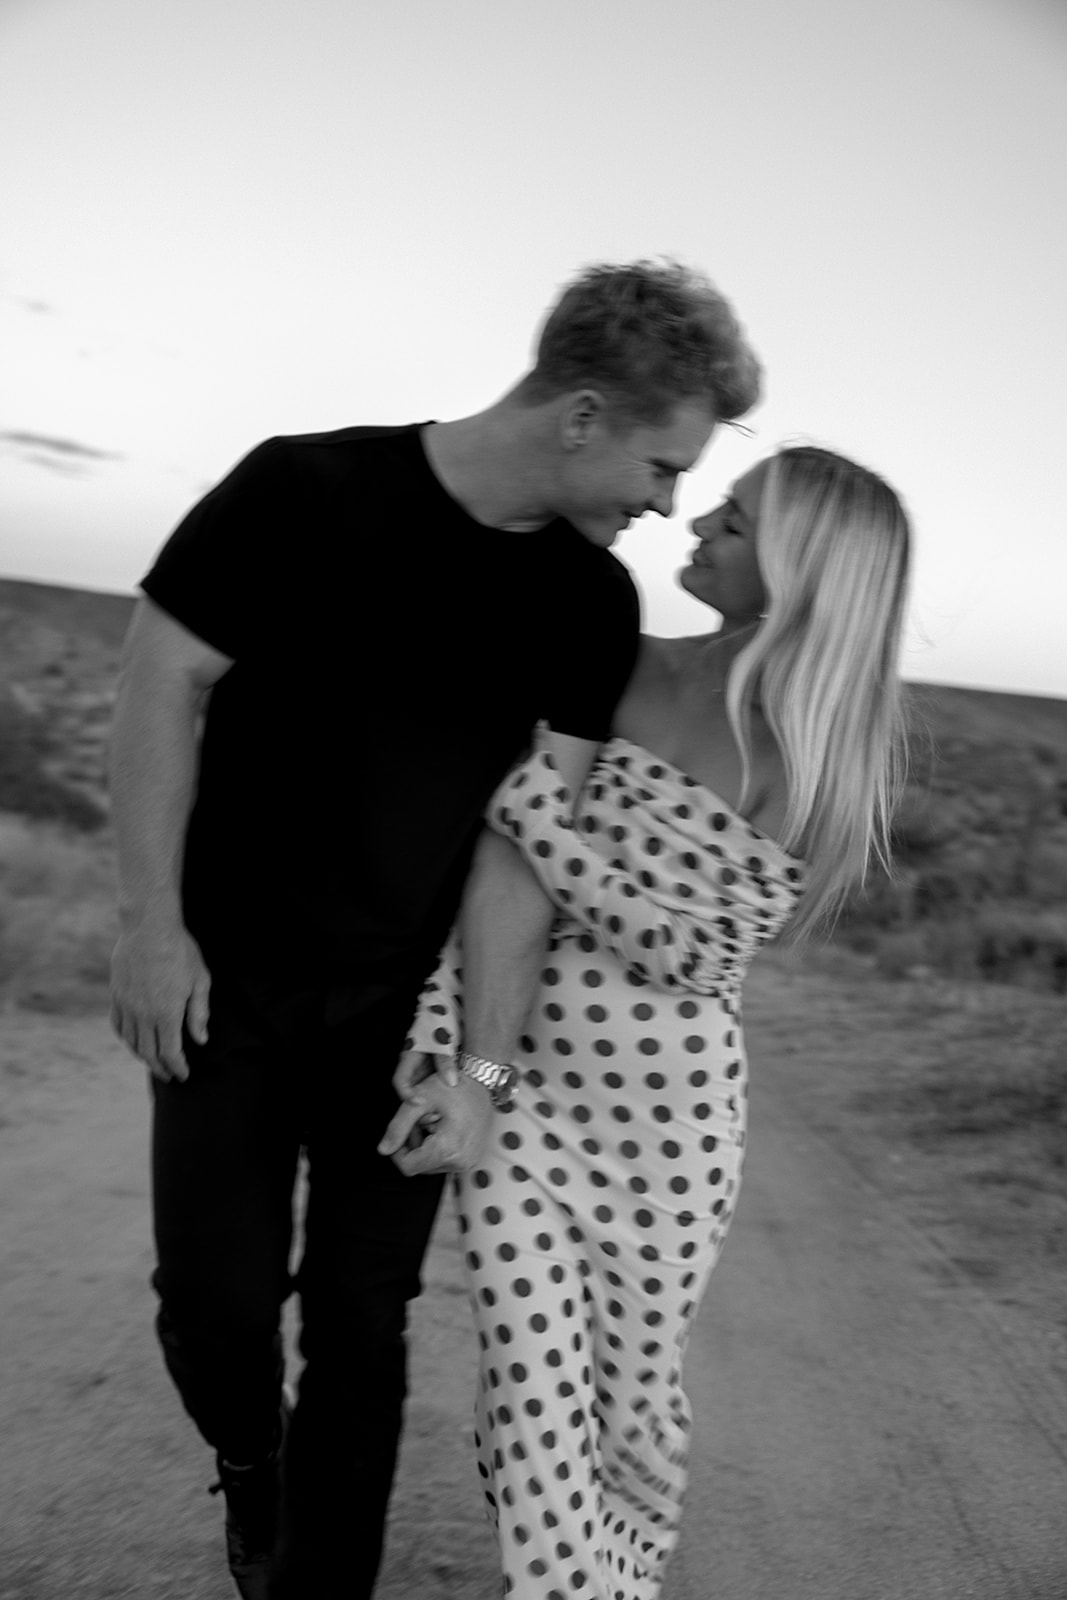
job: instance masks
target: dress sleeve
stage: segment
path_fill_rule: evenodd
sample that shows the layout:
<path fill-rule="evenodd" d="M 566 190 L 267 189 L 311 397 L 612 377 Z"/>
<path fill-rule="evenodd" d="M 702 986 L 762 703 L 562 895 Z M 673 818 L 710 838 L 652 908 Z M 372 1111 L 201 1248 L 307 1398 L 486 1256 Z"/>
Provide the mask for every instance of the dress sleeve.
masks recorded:
<path fill-rule="evenodd" d="M 442 1053 L 452 1054 L 460 1045 L 462 1037 L 462 974 L 458 931 L 454 930 L 442 951 L 436 969 L 424 985 L 405 1044 L 405 1050 L 418 1050 L 427 1054 Z"/>
<path fill-rule="evenodd" d="M 618 862 L 607 862 L 587 843 L 572 817 L 572 799 L 548 753 L 542 750 L 516 769 L 495 792 L 487 816 L 490 827 L 515 842 L 553 902 L 587 929 L 631 970 L 660 986 L 689 988 L 702 992 L 721 979 L 731 963 L 712 912 L 696 903 L 684 900 L 665 885 L 656 886 L 651 874 L 639 874 Z"/>

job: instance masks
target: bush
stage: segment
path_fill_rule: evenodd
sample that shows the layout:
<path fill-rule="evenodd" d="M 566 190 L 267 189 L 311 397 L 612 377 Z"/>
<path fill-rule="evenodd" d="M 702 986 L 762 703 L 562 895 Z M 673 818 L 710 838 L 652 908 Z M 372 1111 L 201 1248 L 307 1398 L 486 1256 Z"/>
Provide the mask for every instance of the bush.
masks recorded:
<path fill-rule="evenodd" d="M 45 716 L 28 710 L 8 691 L 0 693 L 0 812 L 14 812 L 29 818 L 57 823 L 86 832 L 99 829 L 106 819 L 104 810 L 88 796 L 64 783 L 49 772 L 48 763 L 56 754 L 54 737 Z"/>
<path fill-rule="evenodd" d="M 112 849 L 109 835 L 81 836 L 47 823 L 31 823 L 20 817 L 0 816 L 0 1001 L 46 1011 L 82 1011 L 104 1005 L 111 950 L 116 936 Z"/>
<path fill-rule="evenodd" d="M 976 967 L 981 976 L 998 981 L 1049 989 L 1055 993 L 1067 993 L 1067 912 L 1058 908 L 1002 907 L 986 906 L 975 919 L 973 936 L 976 954 Z"/>
<path fill-rule="evenodd" d="M 928 969 L 966 980 L 980 979 L 1056 993 L 1067 993 L 1067 911 L 1037 908 L 1024 903 L 985 904 L 972 912 L 926 919 L 884 934 L 871 944 L 878 968 L 889 976 L 906 977 Z"/>

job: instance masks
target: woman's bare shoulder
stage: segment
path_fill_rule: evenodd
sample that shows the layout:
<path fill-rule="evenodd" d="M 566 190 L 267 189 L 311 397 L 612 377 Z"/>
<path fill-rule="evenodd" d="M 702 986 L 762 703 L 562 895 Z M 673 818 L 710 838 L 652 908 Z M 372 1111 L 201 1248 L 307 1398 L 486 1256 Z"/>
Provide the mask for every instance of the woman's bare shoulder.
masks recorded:
<path fill-rule="evenodd" d="M 651 661 L 665 668 L 676 668 L 691 657 L 696 649 L 707 642 L 708 634 L 699 635 L 663 637 L 644 634 L 640 637 L 642 653 Z"/>

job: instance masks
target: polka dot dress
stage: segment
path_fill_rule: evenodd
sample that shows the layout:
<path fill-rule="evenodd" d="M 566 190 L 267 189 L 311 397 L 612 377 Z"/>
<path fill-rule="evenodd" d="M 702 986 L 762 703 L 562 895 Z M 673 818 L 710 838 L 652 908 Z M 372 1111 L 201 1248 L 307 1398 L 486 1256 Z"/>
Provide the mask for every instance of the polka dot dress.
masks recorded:
<path fill-rule="evenodd" d="M 685 774 L 630 742 L 615 738 L 604 748 L 572 822 L 570 801 L 547 754 L 534 755 L 497 790 L 488 820 L 518 844 L 561 911 L 517 1062 L 524 1077 L 513 1109 L 499 1115 L 486 1163 L 456 1184 L 481 1354 L 476 1430 L 479 1467 L 500 1546 L 504 1594 L 523 1600 L 651 1600 L 679 1531 L 691 1414 L 680 1380 L 688 1333 L 737 1201 L 745 1133 L 746 1066 L 740 1022 L 739 983 L 753 953 L 788 919 L 802 887 L 802 865 Z M 462 1014 L 460 953 L 453 941 L 425 993 L 411 1039 L 417 1049 L 448 1050 L 458 1042 Z"/>

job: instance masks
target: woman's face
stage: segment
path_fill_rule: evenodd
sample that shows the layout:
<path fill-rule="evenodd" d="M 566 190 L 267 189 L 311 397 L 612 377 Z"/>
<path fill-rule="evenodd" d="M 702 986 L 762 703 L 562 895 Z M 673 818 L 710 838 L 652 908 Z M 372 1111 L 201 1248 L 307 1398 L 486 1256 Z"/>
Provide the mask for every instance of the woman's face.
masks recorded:
<path fill-rule="evenodd" d="M 691 522 L 691 532 L 700 542 L 679 574 L 680 585 L 693 596 L 714 608 L 728 621 L 748 622 L 764 613 L 767 599 L 757 557 L 757 529 L 760 500 L 769 463 L 762 461 L 737 479 L 724 503 Z"/>

